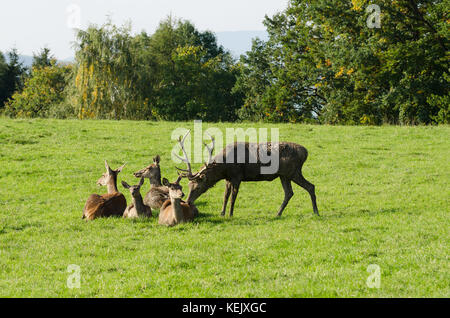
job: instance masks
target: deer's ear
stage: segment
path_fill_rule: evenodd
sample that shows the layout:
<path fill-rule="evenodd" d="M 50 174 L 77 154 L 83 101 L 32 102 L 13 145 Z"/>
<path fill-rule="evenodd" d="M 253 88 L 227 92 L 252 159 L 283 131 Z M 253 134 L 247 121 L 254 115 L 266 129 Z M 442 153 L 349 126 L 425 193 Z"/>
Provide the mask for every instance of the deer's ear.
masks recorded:
<path fill-rule="evenodd" d="M 118 173 L 122 172 L 123 168 L 125 167 L 126 163 L 125 163 L 115 171 Z"/>
<path fill-rule="evenodd" d="M 159 165 L 160 161 L 160 157 L 158 154 L 157 156 L 153 158 L 153 162 L 158 165 Z"/>
<path fill-rule="evenodd" d="M 139 189 L 144 183 L 145 179 L 143 178 L 142 177 L 139 184 Z"/>
<path fill-rule="evenodd" d="M 167 180 L 169 179 L 163 178 L 163 182 L 162 180 L 163 185 L 168 187 L 170 184 L 171 183 Z"/>
<path fill-rule="evenodd" d="M 111 170 L 112 172 L 111 168 L 110 168 L 108 163 L 106 159 L 105 161 L 105 166 L 107 173 L 110 173 Z"/>
<path fill-rule="evenodd" d="M 124 188 L 128 189 L 131 187 L 124 181 L 121 182 Z"/>

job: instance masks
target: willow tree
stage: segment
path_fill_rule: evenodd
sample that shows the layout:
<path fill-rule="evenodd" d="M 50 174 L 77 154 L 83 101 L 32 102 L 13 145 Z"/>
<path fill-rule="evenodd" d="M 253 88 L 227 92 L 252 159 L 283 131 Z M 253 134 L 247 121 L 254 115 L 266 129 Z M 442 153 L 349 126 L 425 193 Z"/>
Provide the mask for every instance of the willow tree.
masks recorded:
<path fill-rule="evenodd" d="M 138 45 L 131 35 L 131 26 L 127 25 L 120 27 L 115 26 L 110 21 L 100 27 L 92 25 L 85 31 L 81 30 L 77 33 L 75 75 L 75 97 L 78 107 L 79 118 L 98 118 L 119 119 L 133 117 L 133 111 L 143 102 L 137 89 L 138 68 L 136 67 L 138 63 L 136 50 Z"/>

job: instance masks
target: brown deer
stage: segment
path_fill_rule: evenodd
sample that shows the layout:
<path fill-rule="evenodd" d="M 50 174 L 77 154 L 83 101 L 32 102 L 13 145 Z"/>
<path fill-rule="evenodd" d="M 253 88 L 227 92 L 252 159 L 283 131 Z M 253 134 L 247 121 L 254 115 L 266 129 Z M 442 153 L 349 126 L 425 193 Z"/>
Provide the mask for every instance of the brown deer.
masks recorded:
<path fill-rule="evenodd" d="M 241 182 L 252 181 L 272 181 L 277 178 L 280 178 L 285 194 L 284 200 L 278 212 L 278 216 L 280 217 L 293 195 L 292 185 L 292 181 L 306 190 L 310 195 L 312 202 L 313 209 L 315 214 L 319 215 L 316 202 L 315 186 L 306 180 L 302 174 L 302 167 L 308 156 L 308 152 L 303 146 L 293 143 L 286 142 L 274 143 L 269 142 L 260 144 L 244 142 L 236 142 L 227 146 L 216 157 L 212 157 L 215 145 L 215 140 L 211 136 L 212 142 L 212 148 L 205 144 L 209 153 L 209 161 L 195 174 L 192 173 L 191 166 L 183 143 L 190 132 L 189 130 L 182 140 L 180 137 L 180 144 L 185 158 L 175 155 L 181 160 L 187 164 L 187 170 L 176 168 L 185 173 L 181 176 L 189 178 L 189 187 L 190 191 L 187 202 L 192 207 L 195 201 L 204 193 L 214 186 L 219 180 L 226 180 L 226 187 L 221 215 L 225 216 L 228 199 L 231 193 L 231 204 L 229 213 L 230 217 L 233 216 L 234 208 L 239 189 Z M 262 173 L 262 168 L 271 165 L 262 161 L 261 154 L 271 155 L 278 154 L 279 164 L 276 173 Z"/>
<path fill-rule="evenodd" d="M 169 188 L 169 192 L 170 200 L 167 200 L 163 205 L 160 210 L 159 219 L 159 225 L 174 226 L 178 224 L 192 221 L 195 217 L 195 208 L 182 201 L 182 199 L 184 196 L 181 185 L 179 184 L 182 178 L 181 175 L 175 183 L 170 183 L 165 177 L 162 184 Z"/>
<path fill-rule="evenodd" d="M 119 193 L 117 186 L 117 176 L 124 169 L 125 164 L 116 170 L 112 170 L 109 166 L 106 160 L 105 161 L 106 173 L 97 181 L 97 185 L 102 186 L 107 186 L 108 193 L 103 195 L 92 194 L 88 199 L 83 210 L 83 219 L 89 220 L 93 220 L 101 217 L 122 216 L 127 206 L 126 200 L 123 194 Z"/>
<path fill-rule="evenodd" d="M 146 195 L 144 199 L 144 204 L 152 209 L 159 210 L 165 201 L 166 202 L 169 198 L 169 189 L 161 184 L 161 172 L 159 162 L 160 164 L 160 157 L 158 154 L 153 160 L 153 164 L 133 174 L 137 178 L 149 178 L 151 187 L 149 191 Z"/>
<path fill-rule="evenodd" d="M 127 189 L 129 189 L 132 196 L 132 205 L 128 206 L 125 211 L 123 215 L 124 218 L 131 218 L 148 217 L 152 217 L 152 213 L 151 208 L 145 205 L 144 204 L 142 197 L 140 193 L 140 189 L 143 184 L 145 179 L 141 177 L 140 184 L 132 186 L 128 185 L 125 181 L 122 181 L 122 186 Z"/>

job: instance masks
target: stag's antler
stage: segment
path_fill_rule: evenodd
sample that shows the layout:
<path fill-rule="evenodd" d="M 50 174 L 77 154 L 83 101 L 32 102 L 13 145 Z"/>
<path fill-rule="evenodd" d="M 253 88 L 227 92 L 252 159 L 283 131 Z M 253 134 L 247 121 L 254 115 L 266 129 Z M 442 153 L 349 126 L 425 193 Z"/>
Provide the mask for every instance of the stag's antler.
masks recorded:
<path fill-rule="evenodd" d="M 180 137 L 178 141 L 183 152 L 185 158 L 183 158 L 174 153 L 174 155 L 183 162 L 186 163 L 187 167 L 187 169 L 185 169 L 175 168 L 178 169 L 180 171 L 184 172 L 187 174 L 182 174 L 183 177 L 187 177 L 189 178 L 193 177 L 191 166 L 190 162 L 189 161 L 187 153 L 184 146 L 185 141 L 187 137 L 190 133 L 190 129 L 185 135 L 182 139 L 180 135 Z"/>
<path fill-rule="evenodd" d="M 207 131 L 206 134 L 211 138 L 212 142 L 212 147 L 209 147 L 205 142 L 204 145 L 207 149 L 209 153 L 209 157 L 208 162 L 205 163 L 206 166 L 212 163 L 213 154 L 215 147 L 215 138 L 211 136 Z"/>

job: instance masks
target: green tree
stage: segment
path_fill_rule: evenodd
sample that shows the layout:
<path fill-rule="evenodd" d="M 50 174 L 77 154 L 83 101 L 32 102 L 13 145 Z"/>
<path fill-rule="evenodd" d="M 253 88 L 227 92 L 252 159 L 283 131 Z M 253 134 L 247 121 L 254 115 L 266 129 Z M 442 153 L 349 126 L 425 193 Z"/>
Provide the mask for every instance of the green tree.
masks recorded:
<path fill-rule="evenodd" d="M 8 65 L 2 52 L 0 50 L 0 111 L 4 106 L 4 104 L 8 97 L 8 94 L 6 90 L 6 77 Z"/>
<path fill-rule="evenodd" d="M 140 98 L 139 92 L 136 88 L 139 70 L 139 62 L 136 58 L 138 55 L 136 51 L 138 47 L 131 35 L 131 26 L 116 27 L 110 21 L 101 27 L 91 26 L 85 31 L 80 30 L 77 35 L 77 41 L 75 71 L 75 90 L 79 117 L 84 118 L 88 117 L 118 119 L 129 117 L 133 117 L 133 109 L 143 102 Z"/>
<path fill-rule="evenodd" d="M 232 93 L 238 73 L 235 63 L 230 54 L 217 44 L 215 36 L 210 32 L 199 32 L 191 22 L 170 18 L 163 21 L 153 35 L 142 33 L 132 37 L 130 26 L 116 27 L 110 22 L 100 27 L 92 26 L 85 31 L 79 31 L 77 37 L 76 62 L 70 102 L 78 108 L 79 118 L 115 118 L 183 120 L 200 119 L 211 121 L 236 119 L 236 111 L 241 105 L 241 95 Z"/>
<path fill-rule="evenodd" d="M 0 53 L 0 108 L 4 107 L 4 103 L 17 91 L 20 91 L 23 87 L 23 83 L 27 70 L 20 61 L 18 53 L 16 49 L 13 49 L 7 54 L 8 58 L 8 63 L 6 63 L 4 56 Z"/>
<path fill-rule="evenodd" d="M 53 61 L 50 66 L 40 66 L 33 67 L 32 73 L 25 81 L 23 90 L 15 92 L 10 100 L 6 105 L 5 109 L 5 113 L 12 117 L 26 118 L 41 117 L 55 117 L 66 97 L 65 90 L 68 82 L 71 76 L 71 66 L 59 66 Z"/>
<path fill-rule="evenodd" d="M 156 117 L 168 120 L 179 120 L 202 119 L 208 121 L 231 121 L 236 119 L 236 112 L 241 103 L 241 95 L 232 93 L 238 73 L 235 63 L 230 54 L 217 44 L 216 37 L 210 32 L 199 32 L 190 21 L 177 20 L 170 17 L 161 23 L 156 32 L 152 35 L 148 54 L 155 67 L 155 86 L 153 91 L 154 97 L 152 102 Z"/>
<path fill-rule="evenodd" d="M 381 10 L 381 28 L 369 28 L 367 21 L 374 12 L 366 10 L 372 2 L 364 0 L 341 1 L 335 0 L 291 0 L 287 9 L 271 18 L 266 17 L 265 23 L 270 36 L 266 50 L 267 62 L 258 64 L 251 60 L 250 52 L 239 82 L 242 87 L 255 87 L 256 83 L 248 75 L 255 68 L 257 73 L 271 75 L 263 88 L 254 89 L 247 93 L 245 107 L 253 112 L 268 112 L 268 120 L 285 121 L 295 119 L 306 120 L 311 112 L 313 117 L 329 123 L 352 124 L 371 124 L 392 123 L 413 124 L 438 122 L 445 118 L 444 101 L 448 99 L 449 89 L 448 76 L 449 62 L 447 49 L 449 40 L 448 15 L 449 0 L 435 1 L 400 0 L 396 1 L 381 0 L 376 2 Z M 255 45 L 252 53 L 261 55 L 262 49 Z"/>
<path fill-rule="evenodd" d="M 52 65 L 52 62 L 56 62 L 56 60 L 52 54 L 51 53 L 50 49 L 46 47 L 45 47 L 41 49 L 39 53 L 35 54 L 33 54 L 33 60 L 32 67 L 35 68 L 47 67 Z"/>

